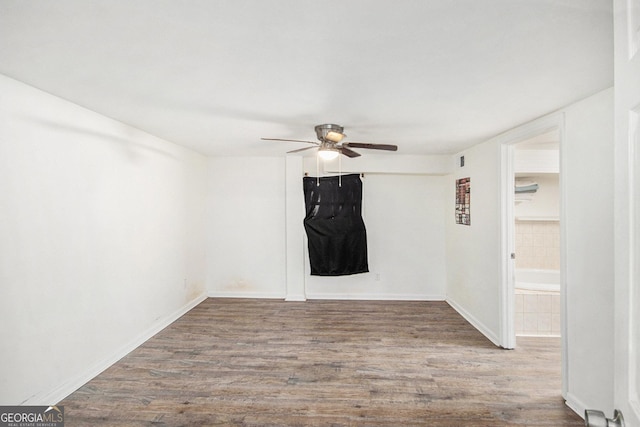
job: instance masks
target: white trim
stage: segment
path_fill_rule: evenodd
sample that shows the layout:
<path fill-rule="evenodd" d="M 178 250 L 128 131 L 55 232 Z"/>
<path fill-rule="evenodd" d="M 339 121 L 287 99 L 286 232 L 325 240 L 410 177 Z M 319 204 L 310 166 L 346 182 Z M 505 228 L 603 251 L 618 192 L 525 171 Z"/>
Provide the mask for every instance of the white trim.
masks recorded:
<path fill-rule="evenodd" d="M 406 294 L 367 294 L 363 293 L 353 294 L 325 293 L 307 293 L 307 299 L 342 300 L 366 300 L 389 301 L 446 301 L 445 295 Z"/>
<path fill-rule="evenodd" d="M 615 239 L 614 243 L 615 263 L 614 340 L 614 406 L 623 412 L 627 425 L 640 425 L 640 406 L 634 384 L 638 374 L 632 367 L 639 361 L 634 359 L 634 331 L 639 313 L 636 305 L 640 267 L 637 260 L 640 248 L 639 209 L 637 198 L 639 190 L 640 154 L 636 151 L 640 136 L 634 134 L 639 124 L 634 122 L 640 113 L 640 99 L 638 90 L 640 86 L 640 58 L 638 51 L 640 44 L 640 6 L 637 1 L 614 1 L 614 29 L 615 49 L 614 62 L 615 66 L 614 131 L 615 154 L 614 161 L 615 180 L 614 209 Z"/>
<path fill-rule="evenodd" d="M 485 325 L 475 317 L 468 311 L 460 305 L 447 297 L 446 302 L 474 327 L 493 343 L 493 344 L 497 346 L 501 346 L 501 344 L 498 336 L 495 335 L 492 330 Z"/>
<path fill-rule="evenodd" d="M 286 298 L 288 300 L 292 300 L 289 295 L 287 295 L 280 293 L 256 292 L 231 292 L 211 291 L 207 294 L 209 298 L 232 298 L 255 299 L 278 299 L 282 300 Z"/>
<path fill-rule="evenodd" d="M 539 334 L 541 333 L 534 334 L 522 333 L 518 333 L 517 336 L 520 337 L 536 337 L 541 338 L 539 337 L 550 338 L 560 338 L 560 334 L 555 334 L 551 333 L 547 334 Z"/>
<path fill-rule="evenodd" d="M 365 293 L 351 294 L 329 293 L 293 294 L 256 293 L 244 292 L 215 292 L 209 292 L 208 297 L 213 298 L 229 298 L 260 299 L 283 299 L 286 301 L 303 301 L 315 299 L 334 300 L 367 300 L 410 301 L 445 301 L 446 297 L 442 295 L 412 294 L 369 294 Z"/>
<path fill-rule="evenodd" d="M 560 191 L 560 206 L 559 210 L 560 234 L 560 287 L 561 309 L 560 317 L 561 319 L 561 370 L 562 396 L 568 395 L 569 368 L 568 355 L 568 324 L 567 320 L 568 306 L 568 281 L 566 277 L 567 267 L 567 244 L 568 240 L 567 235 L 567 209 L 566 205 L 567 195 L 565 172 L 567 169 L 566 161 L 567 157 L 564 155 L 565 145 L 565 116 L 564 112 L 559 119 L 560 163 L 559 187 Z"/>
<path fill-rule="evenodd" d="M 510 219 L 515 218 L 514 205 L 515 195 L 512 187 L 515 175 L 514 168 L 515 161 L 514 144 L 501 144 L 501 162 L 502 166 L 501 185 L 501 209 L 503 217 L 501 221 L 501 234 L 502 256 L 500 261 L 501 269 L 501 287 L 500 310 L 501 314 L 500 327 L 500 343 L 504 348 L 511 349 L 515 348 L 516 344 L 515 321 L 515 288 L 514 284 L 515 276 L 515 262 L 510 255 L 515 252 L 515 222 Z"/>
<path fill-rule="evenodd" d="M 589 407 L 581 401 L 572 394 L 571 393 L 567 393 L 565 404 L 579 416 L 584 419 L 585 410 Z"/>
<path fill-rule="evenodd" d="M 304 172 L 303 157 L 287 155 L 285 165 L 285 226 L 286 286 L 286 300 L 305 300 L 306 283 L 305 278 L 305 260 L 306 236 L 301 225 L 305 215 L 304 196 L 302 184 Z"/>
<path fill-rule="evenodd" d="M 640 418 L 640 406 L 638 384 L 640 377 L 636 363 L 640 358 L 639 350 L 637 346 L 638 311 L 636 307 L 637 301 L 639 265 L 637 260 L 640 247 L 638 223 L 639 207 L 637 196 L 639 189 L 637 184 L 638 180 L 638 163 L 640 155 L 636 147 L 636 141 L 640 140 L 639 130 L 640 126 L 640 104 L 628 112 L 628 155 L 627 172 L 628 180 L 627 187 L 629 196 L 628 213 L 628 256 L 630 261 L 628 265 L 626 298 L 627 300 L 625 310 L 627 314 L 626 318 L 627 324 L 626 339 L 628 343 L 626 351 L 628 384 L 627 389 L 627 403 L 632 411 L 635 418 Z"/>
<path fill-rule="evenodd" d="M 23 405 L 48 405 L 59 402 L 65 398 L 128 354 L 202 302 L 207 298 L 205 294 L 202 294 L 175 311 L 165 316 L 160 318 L 152 325 L 129 342 L 115 351 L 110 355 L 92 365 L 82 372 L 51 390 L 45 390 L 33 396 L 20 404 Z"/>
<path fill-rule="evenodd" d="M 307 297 L 303 294 L 296 294 L 298 295 L 292 294 L 287 294 L 286 298 L 285 296 L 285 301 L 298 302 L 303 302 L 307 300 Z"/>
<path fill-rule="evenodd" d="M 560 217 L 559 216 L 541 217 L 524 217 L 520 216 L 522 217 L 516 217 L 515 220 L 518 221 L 560 221 Z"/>

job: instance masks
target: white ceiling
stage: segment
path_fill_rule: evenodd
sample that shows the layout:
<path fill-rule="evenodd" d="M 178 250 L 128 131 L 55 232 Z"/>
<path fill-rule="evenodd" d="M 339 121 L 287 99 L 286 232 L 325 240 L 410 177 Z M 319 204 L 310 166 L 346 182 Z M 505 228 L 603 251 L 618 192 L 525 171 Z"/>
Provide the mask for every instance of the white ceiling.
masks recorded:
<path fill-rule="evenodd" d="M 399 154 L 451 154 L 613 85 L 612 0 L 144 0 L 0 0 L 0 73 L 36 87 L 175 143 L 212 155 L 277 155 L 306 145 L 301 143 L 260 141 L 260 136 L 315 140 L 314 124 L 336 123 L 344 126 L 347 140 L 399 144 Z"/>

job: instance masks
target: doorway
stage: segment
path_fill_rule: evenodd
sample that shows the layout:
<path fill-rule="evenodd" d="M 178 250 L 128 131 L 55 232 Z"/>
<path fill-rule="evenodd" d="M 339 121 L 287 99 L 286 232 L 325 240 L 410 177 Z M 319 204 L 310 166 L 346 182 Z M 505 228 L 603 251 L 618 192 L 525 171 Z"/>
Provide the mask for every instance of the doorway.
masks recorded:
<path fill-rule="evenodd" d="M 509 349 L 516 348 L 516 335 L 536 335 L 541 333 L 560 336 L 562 389 L 564 396 L 567 382 L 566 333 L 566 285 L 564 281 L 565 250 L 564 193 L 562 175 L 562 141 L 564 133 L 564 115 L 560 113 L 542 118 L 505 135 L 501 141 L 502 159 L 502 246 L 503 250 L 502 275 L 502 326 L 501 330 L 502 346 Z M 532 295 L 549 291 L 559 293 L 549 298 L 530 297 L 526 307 L 524 295 L 516 305 L 516 267 L 533 266 L 530 270 L 549 270 L 553 272 L 547 275 L 552 277 L 534 279 Z M 518 237 L 538 246 L 551 246 L 550 250 L 544 252 L 546 259 L 521 259 L 528 256 L 543 257 L 534 253 L 522 253 L 522 247 L 516 248 L 516 218 L 524 222 L 525 229 L 536 226 L 548 232 L 547 236 L 538 236 L 533 243 L 534 237 Z M 520 196 L 520 208 L 516 211 L 516 197 L 515 188 L 516 178 L 520 178 L 526 191 L 533 191 Z M 545 204 L 554 199 L 554 206 L 537 209 L 532 200 Z M 523 315 L 516 325 L 516 311 Z M 536 315 L 536 311 L 543 312 L 544 316 Z M 545 282 L 558 282 L 554 286 Z M 519 255 L 522 262 L 517 262 Z M 536 305 L 541 301 L 543 306 Z"/>
<path fill-rule="evenodd" d="M 515 302 L 514 307 L 514 327 L 516 336 L 545 337 L 561 337 L 560 276 L 560 182 L 559 157 L 559 131 L 555 129 L 524 141 L 514 144 L 514 199 L 513 220 L 514 274 L 513 281 Z"/>

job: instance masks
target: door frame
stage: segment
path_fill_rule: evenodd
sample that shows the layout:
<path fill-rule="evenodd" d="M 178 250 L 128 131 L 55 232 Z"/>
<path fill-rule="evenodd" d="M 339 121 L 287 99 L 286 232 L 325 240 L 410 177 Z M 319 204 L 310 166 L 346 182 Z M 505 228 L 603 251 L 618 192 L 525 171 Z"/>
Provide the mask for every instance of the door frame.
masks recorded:
<path fill-rule="evenodd" d="M 615 196 L 614 200 L 615 216 L 615 255 L 614 352 L 615 356 L 614 377 L 614 406 L 623 412 L 627 425 L 640 425 L 640 328 L 638 324 L 640 313 L 637 303 L 640 298 L 640 262 L 638 258 L 640 251 L 640 184 L 640 80 L 638 73 L 640 69 L 640 0 L 615 0 L 614 6 L 615 134 Z"/>
<path fill-rule="evenodd" d="M 637 306 L 640 271 L 638 259 L 640 252 L 640 205 L 636 196 L 640 194 L 639 177 L 640 153 L 635 145 L 640 139 L 640 103 L 636 108 L 629 111 L 618 112 L 617 122 L 616 186 L 619 193 L 615 203 L 616 227 L 616 270 L 614 322 L 615 350 L 614 406 L 622 410 L 629 425 L 636 425 L 640 417 L 640 392 L 638 385 L 640 377 L 636 364 L 640 358 L 638 323 L 640 316 Z"/>
<path fill-rule="evenodd" d="M 508 349 L 512 349 L 516 347 L 515 324 L 515 292 L 514 277 L 515 263 L 511 256 L 515 251 L 515 221 L 514 207 L 515 197 L 513 188 L 515 175 L 514 154 L 516 144 L 550 131 L 557 130 L 559 134 L 560 168 L 560 264 L 561 328 L 562 385 L 562 396 L 566 395 L 567 374 L 568 370 L 566 353 L 567 345 L 566 320 L 566 311 L 567 282 L 565 277 L 566 267 L 566 234 L 565 186 L 562 172 L 565 168 L 563 164 L 564 129 L 565 118 L 563 112 L 548 115 L 503 134 L 500 144 L 501 158 L 501 253 L 500 330 L 500 338 L 501 346 Z"/>

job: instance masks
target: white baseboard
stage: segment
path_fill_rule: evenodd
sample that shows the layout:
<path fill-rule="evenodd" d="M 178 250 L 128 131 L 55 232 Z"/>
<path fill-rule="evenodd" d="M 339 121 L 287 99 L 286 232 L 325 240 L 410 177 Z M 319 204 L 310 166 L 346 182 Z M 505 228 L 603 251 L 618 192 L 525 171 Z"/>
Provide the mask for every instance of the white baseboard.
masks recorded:
<path fill-rule="evenodd" d="M 475 317 L 465 309 L 454 301 L 450 299 L 446 299 L 446 302 L 455 310 L 466 320 L 493 343 L 497 346 L 502 346 L 498 337 L 494 332 Z"/>
<path fill-rule="evenodd" d="M 445 295 L 406 294 L 366 294 L 362 293 L 354 294 L 328 293 L 313 293 L 305 295 L 299 294 L 285 295 L 273 293 L 232 292 L 209 291 L 208 297 L 213 298 L 239 298 L 272 299 L 283 299 L 286 301 L 304 301 L 314 299 L 339 300 L 397 300 L 420 301 L 445 301 Z"/>
<path fill-rule="evenodd" d="M 213 298 L 235 298 L 258 299 L 285 299 L 285 294 L 273 293 L 247 292 L 227 292 L 213 291 L 209 291 L 208 297 Z"/>
<path fill-rule="evenodd" d="M 368 300 L 411 301 L 444 301 L 445 297 L 441 295 L 405 294 L 364 294 L 360 293 L 356 294 L 319 293 L 318 293 L 311 293 L 306 296 L 307 300 L 315 299 L 338 300 Z"/>
<path fill-rule="evenodd" d="M 144 331 L 131 341 L 100 361 L 90 366 L 85 370 L 67 381 L 51 390 L 46 390 L 33 396 L 20 404 L 23 405 L 49 405 L 57 403 L 62 400 L 135 349 L 206 299 L 206 295 L 202 294 L 172 313 L 159 319 L 150 327 Z"/>
<path fill-rule="evenodd" d="M 289 301 L 302 302 L 307 300 L 306 296 L 303 294 L 287 294 L 286 298 L 285 296 L 285 301 Z"/>
<path fill-rule="evenodd" d="M 565 404 L 571 409 L 579 416 L 584 419 L 585 410 L 589 408 L 572 394 L 571 393 L 567 393 Z M 598 409 L 596 408 L 590 408 L 593 409 Z"/>
<path fill-rule="evenodd" d="M 420 301 L 445 301 L 445 295 L 402 294 L 365 294 L 361 293 L 355 294 L 327 293 L 313 293 L 305 295 L 301 294 L 297 294 L 285 295 L 269 293 L 233 292 L 225 292 L 214 291 L 207 293 L 210 298 L 245 298 L 268 299 L 283 299 L 286 301 L 305 301 L 313 299 L 338 300 L 397 300 Z"/>

